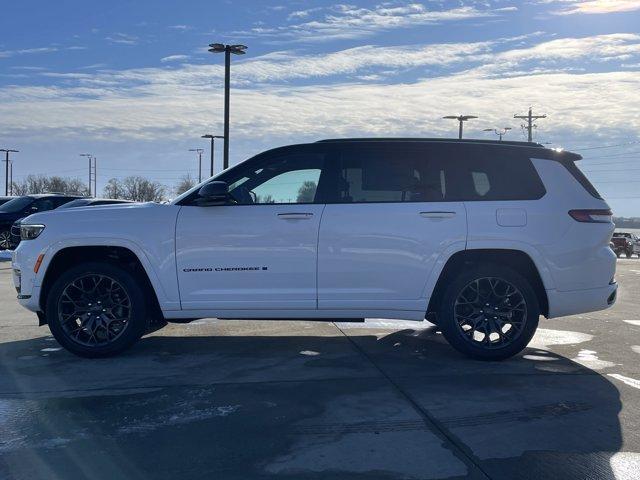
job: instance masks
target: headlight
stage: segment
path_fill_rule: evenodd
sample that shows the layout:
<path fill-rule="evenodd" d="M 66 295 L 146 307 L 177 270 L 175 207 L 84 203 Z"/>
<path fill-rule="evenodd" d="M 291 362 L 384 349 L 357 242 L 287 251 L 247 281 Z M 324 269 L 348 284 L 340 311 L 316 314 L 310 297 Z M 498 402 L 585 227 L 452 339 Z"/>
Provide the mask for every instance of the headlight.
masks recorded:
<path fill-rule="evenodd" d="M 37 238 L 42 232 L 45 228 L 45 225 L 20 225 L 20 232 L 21 240 L 31 240 Z"/>

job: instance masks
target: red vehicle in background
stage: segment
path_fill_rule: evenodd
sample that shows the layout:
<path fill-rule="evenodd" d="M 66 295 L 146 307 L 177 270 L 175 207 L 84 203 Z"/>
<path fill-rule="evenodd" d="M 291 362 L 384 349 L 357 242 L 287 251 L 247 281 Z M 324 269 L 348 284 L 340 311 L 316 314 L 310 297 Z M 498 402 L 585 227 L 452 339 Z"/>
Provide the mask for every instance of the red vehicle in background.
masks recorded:
<path fill-rule="evenodd" d="M 631 258 L 633 254 L 637 254 L 640 259 L 640 239 L 634 233 L 620 232 L 614 232 L 611 242 L 611 247 L 618 258 L 624 255 L 628 258 Z"/>

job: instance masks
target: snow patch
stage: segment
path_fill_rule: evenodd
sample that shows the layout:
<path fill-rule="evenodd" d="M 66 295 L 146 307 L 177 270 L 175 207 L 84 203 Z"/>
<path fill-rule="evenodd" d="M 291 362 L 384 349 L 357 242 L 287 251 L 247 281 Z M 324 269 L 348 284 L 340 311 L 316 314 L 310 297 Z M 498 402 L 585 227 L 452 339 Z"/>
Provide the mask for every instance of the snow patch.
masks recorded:
<path fill-rule="evenodd" d="M 640 380 L 638 380 L 618 374 L 609 374 L 607 375 L 618 380 L 630 386 L 635 388 L 640 389 Z"/>
<path fill-rule="evenodd" d="M 640 320 L 624 320 L 624 322 L 635 326 L 640 326 Z"/>
<path fill-rule="evenodd" d="M 599 359 L 596 351 L 588 350 L 583 349 L 579 351 L 578 356 L 572 359 L 573 361 L 591 369 L 598 370 L 615 366 L 615 363 Z"/>

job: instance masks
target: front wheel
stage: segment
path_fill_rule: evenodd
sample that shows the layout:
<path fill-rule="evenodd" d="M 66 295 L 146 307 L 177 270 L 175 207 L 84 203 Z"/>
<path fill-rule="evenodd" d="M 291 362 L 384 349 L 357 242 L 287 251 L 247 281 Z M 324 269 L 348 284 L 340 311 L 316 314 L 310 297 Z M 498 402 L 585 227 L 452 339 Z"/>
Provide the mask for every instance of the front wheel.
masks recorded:
<path fill-rule="evenodd" d="M 4 231 L 0 232 L 0 250 L 5 250 L 10 249 L 11 245 L 11 236 L 9 231 Z"/>
<path fill-rule="evenodd" d="M 92 262 L 78 265 L 65 272 L 53 284 L 46 301 L 46 314 L 49 327 L 56 340 L 66 349 L 77 355 L 90 358 L 112 356 L 131 346 L 146 332 L 146 307 L 143 293 L 133 275 L 123 268 L 107 263 Z"/>
<path fill-rule="evenodd" d="M 471 267 L 457 276 L 447 287 L 442 300 L 439 315 L 440 320 L 439 324 L 446 339 L 455 349 L 473 358 L 484 360 L 500 360 L 508 358 L 522 351 L 533 337 L 538 325 L 540 309 L 536 295 L 529 281 L 511 268 L 490 264 L 484 264 Z"/>

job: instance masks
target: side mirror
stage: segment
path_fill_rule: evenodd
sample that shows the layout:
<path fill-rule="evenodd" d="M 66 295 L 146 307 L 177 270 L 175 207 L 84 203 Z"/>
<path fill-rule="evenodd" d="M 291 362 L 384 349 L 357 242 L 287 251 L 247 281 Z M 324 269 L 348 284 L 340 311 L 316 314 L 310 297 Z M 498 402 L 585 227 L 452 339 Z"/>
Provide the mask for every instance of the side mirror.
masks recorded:
<path fill-rule="evenodd" d="M 200 198 L 198 203 L 202 205 L 219 205 L 228 203 L 230 197 L 227 183 L 223 181 L 212 181 L 200 188 L 199 193 Z"/>

